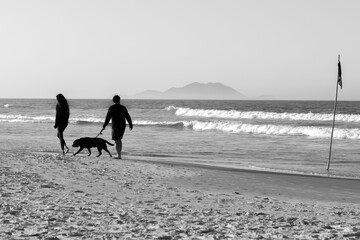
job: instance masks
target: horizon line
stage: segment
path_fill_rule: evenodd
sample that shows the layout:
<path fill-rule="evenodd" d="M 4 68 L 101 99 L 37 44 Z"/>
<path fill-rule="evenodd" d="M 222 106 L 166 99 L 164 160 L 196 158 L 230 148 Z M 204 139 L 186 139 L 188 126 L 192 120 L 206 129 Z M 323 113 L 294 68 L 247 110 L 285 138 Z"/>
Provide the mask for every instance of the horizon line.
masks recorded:
<path fill-rule="evenodd" d="M 319 101 L 334 102 L 334 100 L 317 99 L 255 99 L 257 98 L 251 99 L 199 99 L 194 99 L 178 98 L 174 99 L 158 98 L 135 98 L 121 97 L 122 100 L 165 100 L 163 101 L 175 100 L 188 101 L 186 100 L 193 101 L 207 101 L 211 100 L 216 101 Z M 53 99 L 56 100 L 55 96 L 50 98 L 48 97 L 25 97 L 27 98 L 19 97 L 0 97 L 0 99 L 11 99 L 13 100 L 17 99 L 24 100 L 28 99 L 35 100 L 39 99 L 40 100 L 49 100 Z M 66 98 L 69 100 L 111 100 L 111 98 Z M 360 100 L 338 100 L 338 103 L 339 102 L 360 101 Z"/>

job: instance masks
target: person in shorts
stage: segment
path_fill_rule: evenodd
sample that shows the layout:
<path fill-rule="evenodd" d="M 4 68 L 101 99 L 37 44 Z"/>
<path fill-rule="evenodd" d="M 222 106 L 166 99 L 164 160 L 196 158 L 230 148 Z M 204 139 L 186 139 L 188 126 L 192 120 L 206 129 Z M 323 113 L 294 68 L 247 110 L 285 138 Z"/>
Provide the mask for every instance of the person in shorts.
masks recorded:
<path fill-rule="evenodd" d="M 116 145 L 116 150 L 118 155 L 115 159 L 121 159 L 122 145 L 122 141 L 123 135 L 125 131 L 126 125 L 126 121 L 128 122 L 130 130 L 134 129 L 133 128 L 132 120 L 130 116 L 126 107 L 120 104 L 120 98 L 117 94 L 113 98 L 114 105 L 113 103 L 113 105 L 109 107 L 103 127 L 103 131 L 111 120 L 112 122 L 112 140 L 114 140 Z"/>

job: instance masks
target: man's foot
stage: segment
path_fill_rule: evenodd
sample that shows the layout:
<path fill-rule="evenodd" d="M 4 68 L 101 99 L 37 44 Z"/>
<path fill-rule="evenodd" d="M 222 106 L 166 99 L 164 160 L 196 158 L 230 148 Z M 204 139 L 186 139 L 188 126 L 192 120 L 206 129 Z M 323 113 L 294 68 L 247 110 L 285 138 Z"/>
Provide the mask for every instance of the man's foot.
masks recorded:
<path fill-rule="evenodd" d="M 65 145 L 66 149 L 65 154 L 69 152 L 69 148 L 66 146 Z"/>
<path fill-rule="evenodd" d="M 121 156 L 117 156 L 119 157 L 114 157 L 114 159 L 122 159 Z"/>

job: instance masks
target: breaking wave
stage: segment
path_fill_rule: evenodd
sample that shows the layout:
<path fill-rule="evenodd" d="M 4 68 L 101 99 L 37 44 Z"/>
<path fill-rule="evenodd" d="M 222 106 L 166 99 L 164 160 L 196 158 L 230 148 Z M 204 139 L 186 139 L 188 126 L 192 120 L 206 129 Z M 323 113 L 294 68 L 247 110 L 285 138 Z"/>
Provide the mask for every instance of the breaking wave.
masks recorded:
<path fill-rule="evenodd" d="M 268 135 L 283 135 L 294 136 L 294 135 L 311 137 L 316 138 L 329 138 L 331 131 L 331 127 L 305 126 L 280 125 L 266 124 L 252 124 L 236 122 L 220 121 L 199 121 L 194 121 L 163 122 L 143 121 L 135 121 L 133 124 L 143 126 L 156 126 L 169 127 L 184 128 L 191 129 L 197 131 L 218 131 L 232 133 L 263 134 Z M 336 128 L 334 131 L 334 138 L 341 139 L 351 139 L 353 140 L 360 139 L 360 129 L 356 128 Z"/>
<path fill-rule="evenodd" d="M 252 124 L 235 122 L 221 121 L 190 121 L 168 122 L 137 121 L 134 122 L 135 125 L 150 126 L 158 126 L 169 127 L 184 128 L 191 129 L 197 131 L 218 131 L 232 133 L 262 134 L 268 135 L 299 136 L 303 136 L 317 138 L 329 138 L 331 131 L 331 127 L 305 126 L 280 125 L 266 124 Z M 360 139 L 360 129 L 356 128 L 336 128 L 334 131 L 334 138 L 341 139 L 348 139 L 355 140 Z"/>
<path fill-rule="evenodd" d="M 24 123 L 54 123 L 56 117 L 52 116 L 34 116 L 14 115 L 8 115 L 0 114 L 0 122 Z M 91 117 L 86 117 L 84 118 L 70 118 L 69 121 L 70 123 L 83 124 L 103 123 L 104 120 L 99 118 Z"/>
<path fill-rule="evenodd" d="M 55 117 L 47 116 L 32 116 L 14 115 L 6 115 L 0 114 L 0 122 L 5 122 L 24 123 L 44 123 L 53 122 L 55 121 Z"/>
<path fill-rule="evenodd" d="M 331 127 L 313 126 L 282 125 L 268 124 L 258 124 L 244 123 L 237 121 L 201 121 L 197 120 L 191 121 L 160 121 L 140 120 L 136 120 L 132 123 L 137 126 L 154 127 L 161 127 L 193 130 L 198 131 L 218 131 L 228 133 L 241 133 L 254 134 L 277 135 L 293 136 L 295 135 L 319 138 L 329 138 L 331 131 Z M 0 122 L 29 123 L 54 123 L 55 119 L 53 116 L 34 116 L 12 115 L 4 115 L 0 114 Z M 334 138 L 343 139 L 360 139 L 360 128 L 335 128 L 334 134 Z M 75 124 L 102 124 L 105 119 L 93 117 L 85 117 L 83 118 L 70 118 L 70 123 Z"/>
<path fill-rule="evenodd" d="M 216 130 L 225 132 L 242 133 L 256 134 L 277 135 L 295 135 L 312 137 L 317 138 L 329 138 L 331 131 L 330 127 L 301 126 L 282 125 L 264 124 L 266 125 L 248 124 L 228 122 L 209 122 L 195 121 L 188 126 L 195 130 L 205 131 L 206 130 Z M 340 129 L 338 128 L 334 130 L 334 138 L 343 139 L 360 139 L 360 129 L 356 128 L 348 129 Z"/>
<path fill-rule="evenodd" d="M 34 116 L 12 115 L 8 115 L 0 114 L 0 122 L 21 123 L 54 123 L 56 117 L 50 116 Z M 183 128 L 192 124 L 189 122 L 176 121 L 170 122 L 158 122 L 156 121 L 136 120 L 132 122 L 134 125 L 143 126 L 157 126 L 168 127 Z M 74 118 L 70 118 L 69 121 L 72 124 L 86 125 L 97 124 L 104 124 L 104 118 L 90 117 L 76 117 Z"/>
<path fill-rule="evenodd" d="M 23 123 L 54 123 L 56 117 L 52 116 L 35 116 L 13 115 L 8 115 L 0 114 L 0 122 Z M 141 120 L 137 120 L 139 121 L 133 121 L 134 126 L 135 125 L 144 126 L 157 126 L 178 127 L 182 127 L 190 125 L 190 123 L 186 122 L 179 121 L 169 122 L 161 122 Z M 71 118 L 70 117 L 69 122 L 73 124 L 87 125 L 94 124 L 103 124 L 104 122 L 104 118 L 90 117 L 74 117 L 76 118 Z"/>
<path fill-rule="evenodd" d="M 283 120 L 306 121 L 332 121 L 333 114 L 318 113 L 286 113 L 288 112 L 280 113 L 275 112 L 253 111 L 245 111 L 245 112 L 233 110 L 225 110 L 203 109 L 198 109 L 184 108 L 172 106 L 168 106 L 165 110 L 174 112 L 174 114 L 178 116 L 193 117 L 210 118 L 233 119 L 251 119 L 274 120 Z M 354 114 L 336 114 L 336 121 L 351 122 L 360 122 L 360 115 Z"/>

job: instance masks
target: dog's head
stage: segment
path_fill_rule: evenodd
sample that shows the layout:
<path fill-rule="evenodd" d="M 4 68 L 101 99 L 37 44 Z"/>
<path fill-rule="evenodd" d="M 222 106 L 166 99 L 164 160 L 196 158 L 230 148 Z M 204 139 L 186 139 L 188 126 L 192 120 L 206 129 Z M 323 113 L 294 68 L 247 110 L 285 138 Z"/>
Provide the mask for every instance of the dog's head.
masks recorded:
<path fill-rule="evenodd" d="M 73 142 L 72 147 L 79 147 L 80 145 L 80 139 L 77 139 Z"/>

